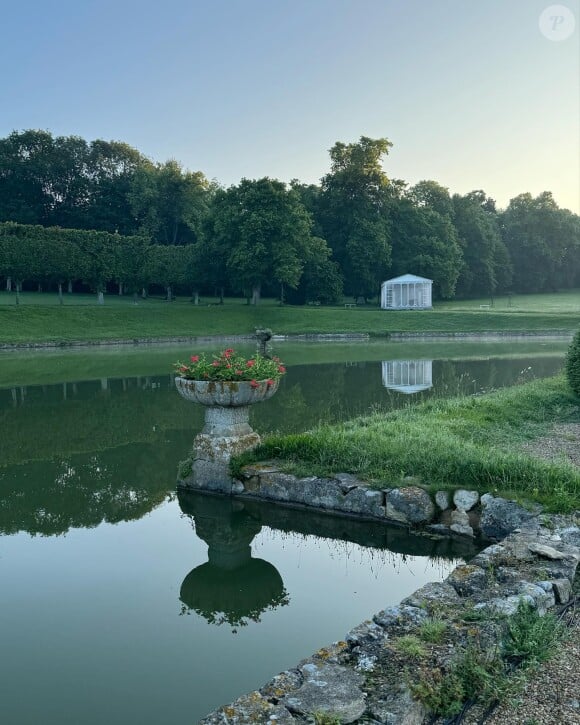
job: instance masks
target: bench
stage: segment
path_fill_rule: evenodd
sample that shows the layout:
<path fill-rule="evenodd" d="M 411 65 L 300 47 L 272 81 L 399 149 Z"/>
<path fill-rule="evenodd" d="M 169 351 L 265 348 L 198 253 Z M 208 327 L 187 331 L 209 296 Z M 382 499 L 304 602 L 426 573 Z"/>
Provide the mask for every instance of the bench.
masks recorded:
<path fill-rule="evenodd" d="M 354 308 L 356 307 L 356 303 L 345 303 L 344 306 L 346 308 Z"/>
<path fill-rule="evenodd" d="M 489 304 L 480 304 L 479 307 L 481 309 L 490 309 L 491 305 Z"/>

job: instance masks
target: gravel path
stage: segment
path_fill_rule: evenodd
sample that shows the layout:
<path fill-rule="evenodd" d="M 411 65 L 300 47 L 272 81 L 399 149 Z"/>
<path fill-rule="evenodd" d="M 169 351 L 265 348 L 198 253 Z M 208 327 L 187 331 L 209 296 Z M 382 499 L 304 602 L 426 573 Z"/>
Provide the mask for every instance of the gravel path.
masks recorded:
<path fill-rule="evenodd" d="M 528 454 L 543 458 L 550 460 L 567 460 L 577 466 L 580 466 L 580 423 L 569 423 L 555 425 L 549 435 L 536 439 L 525 444 L 522 448 Z"/>
<path fill-rule="evenodd" d="M 465 725 L 544 725 L 580 725 L 580 602 L 578 602 L 570 626 L 569 637 L 564 641 L 556 655 L 530 676 L 524 689 L 514 701 L 504 703 L 488 717 L 484 719 L 474 713 L 464 719 Z M 580 467 L 580 423 L 556 424 L 549 434 L 526 444 L 523 448 L 527 453 L 550 460 L 567 460 Z M 576 576 L 575 588 L 576 596 L 580 596 L 580 574 Z"/>

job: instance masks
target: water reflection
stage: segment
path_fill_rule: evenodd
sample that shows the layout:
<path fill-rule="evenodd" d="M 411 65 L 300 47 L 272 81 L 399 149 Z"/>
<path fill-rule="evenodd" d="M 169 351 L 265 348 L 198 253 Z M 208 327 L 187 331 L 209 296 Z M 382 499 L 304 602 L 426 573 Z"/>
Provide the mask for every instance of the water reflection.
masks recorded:
<path fill-rule="evenodd" d="M 193 610 L 214 625 L 228 624 L 236 631 L 237 627 L 246 626 L 250 621 L 258 622 L 265 611 L 288 605 L 289 599 L 279 572 L 272 564 L 262 559 L 252 557 L 251 543 L 262 527 L 258 520 L 247 511 L 243 504 L 227 499 L 203 497 L 192 497 L 186 500 L 182 497 L 180 501 L 183 510 L 191 517 L 196 533 L 208 546 L 208 561 L 194 568 L 184 579 L 180 591 L 183 615 Z"/>
<path fill-rule="evenodd" d="M 251 543 L 264 527 L 268 531 L 323 541 L 348 559 L 347 546 L 353 544 L 364 548 L 371 557 L 378 556 L 385 563 L 391 561 L 396 566 L 415 557 L 426 557 L 445 568 L 445 563 L 460 557 L 467 559 L 475 555 L 479 549 L 475 541 L 438 538 L 410 534 L 407 529 L 376 522 L 362 521 L 252 501 L 238 501 L 195 492 L 179 491 L 178 498 L 181 509 L 190 518 L 196 533 L 208 546 L 208 561 L 195 567 L 184 579 L 180 590 L 181 614 L 195 612 L 213 625 L 229 624 L 235 633 L 237 628 L 259 620 L 264 612 L 288 605 L 290 598 L 279 572 L 270 562 L 252 556 Z"/>
<path fill-rule="evenodd" d="M 432 373 L 433 360 L 422 360 L 394 360 L 382 361 L 382 381 L 384 387 L 399 392 L 406 394 L 413 394 L 430 389 L 433 385 L 432 381 L 433 371 Z"/>

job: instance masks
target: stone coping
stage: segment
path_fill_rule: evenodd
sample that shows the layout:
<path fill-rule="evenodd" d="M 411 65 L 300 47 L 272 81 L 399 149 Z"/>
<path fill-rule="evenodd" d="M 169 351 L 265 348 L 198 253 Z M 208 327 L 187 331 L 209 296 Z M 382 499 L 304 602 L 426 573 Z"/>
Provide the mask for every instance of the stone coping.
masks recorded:
<path fill-rule="evenodd" d="M 445 637 L 442 645 L 429 645 L 429 668 L 438 674 L 451 664 L 454 651 L 476 640 L 488 647 L 498 643 L 505 618 L 514 614 L 522 599 L 542 613 L 569 600 L 580 555 L 580 518 L 544 514 L 539 506 L 526 507 L 502 498 L 465 489 L 436 492 L 433 498 L 411 479 L 394 488 L 371 489 L 351 474 L 337 474 L 334 478 L 298 477 L 282 472 L 276 461 L 244 467 L 240 479 L 229 484 L 229 493 L 239 500 L 277 503 L 283 507 L 302 507 L 354 519 L 396 524 L 444 536 L 454 536 L 473 541 L 475 535 L 494 541 L 466 564 L 458 565 L 444 581 L 427 584 L 397 605 L 383 610 L 350 631 L 342 641 L 331 644 L 271 680 L 261 688 L 213 711 L 200 722 L 204 725 L 255 723 L 312 723 L 313 713 L 327 713 L 335 722 L 416 725 L 428 722 L 430 717 L 421 703 L 412 697 L 408 672 L 418 672 L 417 662 L 402 654 L 397 644 L 401 637 L 419 637 L 422 623 L 433 617 L 445 624 Z"/>
<path fill-rule="evenodd" d="M 90 340 L 50 341 L 37 341 L 13 343 L 0 343 L 0 351 L 36 349 L 62 349 L 92 347 L 105 347 L 186 344 L 231 343 L 255 341 L 255 334 L 246 335 L 180 336 L 145 338 Z M 448 332 L 386 332 L 377 339 L 397 341 L 404 340 L 419 340 L 423 339 L 434 340 L 463 339 L 468 340 L 501 340 L 534 338 L 541 340 L 562 339 L 572 339 L 574 332 L 562 330 L 544 331 L 516 331 Z M 292 340 L 301 341 L 368 341 L 372 336 L 367 333 L 307 333 L 305 334 L 282 334 L 272 336 L 274 341 Z"/>
<path fill-rule="evenodd" d="M 431 534 L 495 540 L 502 538 L 515 528 L 536 519 L 543 512 L 540 505 L 523 506 L 513 501 L 506 501 L 486 493 L 481 498 L 477 491 L 462 489 L 451 491 L 437 491 L 433 497 L 411 477 L 403 478 L 400 483 L 378 489 L 371 487 L 354 475 L 342 472 L 330 478 L 315 477 L 299 477 L 283 472 L 276 460 L 244 467 L 238 480 L 222 478 L 213 483 L 197 477 L 194 471 L 184 472 L 177 485 L 187 490 L 211 491 L 235 496 L 245 500 L 251 499 L 307 508 L 342 515 L 425 530 Z"/>

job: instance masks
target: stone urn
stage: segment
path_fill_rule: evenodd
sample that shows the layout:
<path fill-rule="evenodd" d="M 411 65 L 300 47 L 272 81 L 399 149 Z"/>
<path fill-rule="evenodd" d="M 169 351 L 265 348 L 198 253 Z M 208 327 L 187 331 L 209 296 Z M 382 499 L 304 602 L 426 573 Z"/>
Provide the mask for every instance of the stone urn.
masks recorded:
<path fill-rule="evenodd" d="M 190 468 L 185 461 L 181 466 L 178 485 L 198 490 L 202 489 L 225 493 L 232 493 L 232 480 L 229 474 L 229 462 L 232 456 L 252 449 L 260 443 L 260 437 L 249 425 L 249 411 L 251 405 L 264 401 L 272 397 L 278 389 L 279 380 L 267 381 L 210 381 L 192 380 L 181 377 L 175 377 L 175 384 L 178 391 L 184 399 L 206 406 L 204 427 L 194 440 Z"/>

